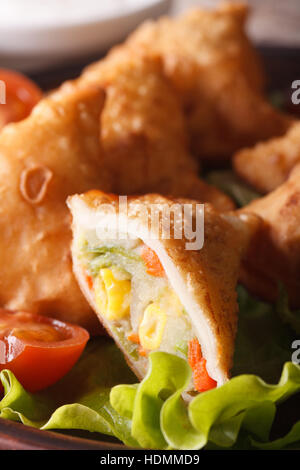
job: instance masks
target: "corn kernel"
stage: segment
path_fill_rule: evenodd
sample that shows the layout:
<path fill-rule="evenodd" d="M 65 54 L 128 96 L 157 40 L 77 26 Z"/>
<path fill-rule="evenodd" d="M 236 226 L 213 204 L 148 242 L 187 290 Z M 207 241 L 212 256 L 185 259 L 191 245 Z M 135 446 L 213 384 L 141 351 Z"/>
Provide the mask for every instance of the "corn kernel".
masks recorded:
<path fill-rule="evenodd" d="M 164 311 L 160 307 L 157 303 L 152 303 L 145 309 L 143 318 L 141 323 L 139 327 L 139 335 L 141 346 L 145 349 L 151 350 L 159 348 L 161 343 L 166 323 L 167 317 Z"/>
<path fill-rule="evenodd" d="M 100 270 L 100 274 L 97 277 L 95 284 L 95 291 L 96 303 L 104 317 L 111 321 L 121 319 L 127 316 L 130 312 L 131 290 L 131 284 L 130 280 L 120 280 L 115 277 L 111 269 L 105 268 Z"/>
<path fill-rule="evenodd" d="M 107 309 L 107 294 L 106 292 L 104 283 L 102 278 L 100 274 L 95 278 L 94 285 L 95 300 L 96 304 L 102 315 L 105 315 L 105 313 Z"/>

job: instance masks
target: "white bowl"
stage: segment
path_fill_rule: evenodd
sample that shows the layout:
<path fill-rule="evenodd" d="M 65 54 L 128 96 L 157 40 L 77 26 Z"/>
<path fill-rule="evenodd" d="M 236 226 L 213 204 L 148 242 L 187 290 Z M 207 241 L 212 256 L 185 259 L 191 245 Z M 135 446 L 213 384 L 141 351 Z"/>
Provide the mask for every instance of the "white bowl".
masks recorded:
<path fill-rule="evenodd" d="M 81 0 L 81 10 L 73 11 L 73 15 L 66 15 L 55 16 L 52 2 L 48 1 L 48 9 L 51 3 L 52 11 L 35 11 L 34 15 L 29 15 L 19 7 L 18 14 L 13 15 L 13 7 L 8 11 L 6 16 L 1 14 L 2 5 L 0 3 L 0 67 L 8 67 L 24 71 L 34 71 L 76 59 L 85 56 L 103 52 L 116 43 L 120 41 L 141 22 L 149 18 L 155 18 L 167 12 L 173 0 L 117 0 L 120 7 L 119 11 L 111 9 L 112 0 Z M 14 0 L 15 5 L 28 8 L 30 1 Z M 32 8 L 37 0 L 30 0 Z M 73 0 L 66 0 L 69 6 Z M 63 3 L 59 5 L 60 9 Z"/>

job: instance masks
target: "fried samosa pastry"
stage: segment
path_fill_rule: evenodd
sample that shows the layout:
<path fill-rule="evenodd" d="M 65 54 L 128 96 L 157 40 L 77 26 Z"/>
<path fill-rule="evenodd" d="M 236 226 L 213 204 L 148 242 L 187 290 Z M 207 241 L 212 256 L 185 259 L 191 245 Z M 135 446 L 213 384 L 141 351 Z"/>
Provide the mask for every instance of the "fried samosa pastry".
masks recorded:
<path fill-rule="evenodd" d="M 287 180 L 291 171 L 300 161 L 300 122 L 295 122 L 284 136 L 272 139 L 266 142 L 260 143 L 253 147 L 241 150 L 234 156 L 233 163 L 235 170 L 240 177 L 263 194 L 271 192 Z"/>
<path fill-rule="evenodd" d="M 219 209 L 232 208 L 231 200 L 216 189 L 199 180 L 193 160 L 187 151 L 182 113 L 174 93 L 168 88 L 156 62 L 139 58 L 131 61 L 127 60 L 103 74 L 103 81 L 91 82 L 80 80 L 65 84 L 57 91 L 41 101 L 30 117 L 21 123 L 9 125 L 0 134 L 0 246 L 1 256 L 0 285 L 0 306 L 14 310 L 27 310 L 83 325 L 94 332 L 98 322 L 81 293 L 72 272 L 70 252 L 70 218 L 65 202 L 68 195 L 97 188 L 107 191 L 134 193 L 144 191 L 151 188 L 184 196 L 191 194 L 203 201 L 213 201 Z M 103 93 L 98 87 L 102 84 L 108 94 L 105 102 Z M 108 74 L 114 74 L 113 84 L 109 85 Z"/>
<path fill-rule="evenodd" d="M 279 283 L 286 287 L 291 307 L 300 307 L 300 178 L 300 165 L 296 165 L 288 180 L 274 191 L 262 198 L 256 200 L 242 209 L 242 213 L 251 212 L 263 218 L 263 223 L 251 242 L 245 258 L 242 264 L 241 279 L 250 291 L 269 301 L 277 301 Z"/>
<path fill-rule="evenodd" d="M 84 84 L 101 86 L 106 92 L 106 99 L 101 119 L 101 141 L 104 165 L 108 169 L 115 192 L 121 194 L 144 194 L 151 191 L 166 195 L 194 198 L 202 202 L 211 202 L 217 208 L 224 211 L 233 209 L 234 205 L 231 199 L 216 188 L 199 179 L 198 175 L 198 165 L 188 150 L 185 122 L 178 98 L 163 74 L 160 61 L 156 59 L 146 59 L 130 52 L 125 48 L 117 48 L 105 59 L 84 72 L 79 81 Z"/>
<path fill-rule="evenodd" d="M 1 259 L 0 280 L 0 304 L 5 308 L 15 310 L 25 310 L 80 324 L 91 329 L 97 324 L 96 318 L 81 293 L 73 274 L 70 252 L 71 231 L 70 226 L 70 217 L 65 201 L 67 196 L 77 191 L 84 191 L 98 186 L 110 189 L 104 173 L 100 166 L 99 121 L 104 101 L 104 93 L 95 88 L 83 89 L 74 84 L 66 84 L 58 91 L 39 103 L 29 118 L 20 123 L 8 125 L 2 130 L 0 138 L 0 244 Z"/>
<path fill-rule="evenodd" d="M 187 122 L 192 152 L 201 159 L 206 159 L 211 162 L 229 159 L 234 152 L 243 147 L 253 145 L 259 141 L 284 134 L 290 122 L 289 118 L 273 108 L 263 95 L 264 83 L 264 74 L 258 55 L 245 34 L 245 23 L 248 12 L 246 5 L 237 3 L 224 3 L 214 10 L 193 10 L 175 19 L 167 18 L 145 23 L 131 35 L 125 45 L 135 53 L 139 51 L 148 56 L 161 58 L 166 76 L 172 84 L 180 97 Z"/>
<path fill-rule="evenodd" d="M 123 352 L 129 364 L 140 379 L 146 374 L 149 352 L 159 350 L 181 355 L 187 354 L 194 373 L 194 384 L 190 387 L 199 391 L 223 384 L 228 378 L 232 360 L 237 320 L 236 286 L 241 254 L 256 223 L 251 216 L 238 217 L 233 214 L 221 214 L 208 204 L 204 204 L 204 218 L 198 221 L 199 207 L 193 200 L 173 200 L 154 194 L 138 197 L 128 198 L 126 210 L 122 209 L 117 197 L 93 190 L 83 195 L 76 195 L 67 199 L 73 218 L 73 235 L 72 252 L 74 272 L 85 296 L 103 324 Z M 203 227 L 204 245 L 196 248 L 188 245 L 192 237 L 186 234 L 186 227 L 192 227 L 197 237 Z M 187 206 L 190 219 L 186 215 Z M 183 230 L 179 237 L 180 226 Z"/>

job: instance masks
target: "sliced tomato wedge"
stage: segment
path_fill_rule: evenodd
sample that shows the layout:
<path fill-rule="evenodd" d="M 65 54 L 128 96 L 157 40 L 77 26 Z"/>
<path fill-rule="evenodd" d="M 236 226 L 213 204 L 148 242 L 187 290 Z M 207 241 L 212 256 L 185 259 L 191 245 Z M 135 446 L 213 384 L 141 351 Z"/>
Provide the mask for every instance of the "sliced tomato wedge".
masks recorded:
<path fill-rule="evenodd" d="M 1 93 L 1 98 L 5 97 L 5 103 L 2 103 L 3 100 L 0 101 L 0 130 L 6 123 L 20 121 L 28 116 L 35 105 L 39 102 L 42 97 L 42 92 L 37 85 L 28 78 L 17 72 L 5 69 L 0 69 Z"/>
<path fill-rule="evenodd" d="M 159 277 L 161 277 L 165 276 L 165 272 L 163 267 L 157 255 L 149 246 L 145 245 L 144 244 L 142 251 L 141 256 L 146 266 L 146 270 L 148 274 Z"/>
<path fill-rule="evenodd" d="M 12 312 L 0 308 L 0 370 L 8 369 L 13 372 L 26 390 L 33 392 L 39 391 L 53 384 L 65 375 L 77 361 L 84 349 L 90 335 L 84 328 L 49 318 L 25 312 Z"/>

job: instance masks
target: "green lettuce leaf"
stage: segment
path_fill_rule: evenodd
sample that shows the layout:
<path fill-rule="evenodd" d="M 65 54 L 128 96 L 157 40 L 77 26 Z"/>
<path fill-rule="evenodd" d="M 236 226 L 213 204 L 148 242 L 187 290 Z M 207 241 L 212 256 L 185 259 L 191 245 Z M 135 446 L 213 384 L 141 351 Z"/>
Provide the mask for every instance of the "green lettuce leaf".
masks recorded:
<path fill-rule="evenodd" d="M 280 380 L 277 385 L 269 385 L 258 377 L 253 375 L 241 375 L 232 379 L 223 386 L 198 395 L 187 405 L 182 397 L 182 393 L 189 383 L 191 376 L 191 372 L 187 362 L 183 359 L 171 354 L 159 352 L 154 352 L 149 355 L 150 366 L 148 374 L 139 385 L 133 386 L 120 385 L 113 388 L 110 395 L 111 404 L 119 413 L 132 419 L 132 434 L 141 447 L 160 449 L 201 449 L 209 442 L 218 447 L 231 447 L 236 444 L 241 430 L 246 431 L 252 439 L 252 445 L 259 447 L 268 439 L 276 411 L 275 405 L 285 400 L 290 396 L 300 391 L 300 367 L 290 362 L 285 364 L 282 373 Z M 287 436 L 279 442 L 284 444 L 293 440 L 300 440 L 300 429 L 297 425 L 292 431 L 292 436 Z"/>
<path fill-rule="evenodd" d="M 292 350 L 292 343 L 296 339 L 295 334 L 288 324 L 283 323 L 274 306 L 268 303 L 260 301 L 249 295 L 246 289 L 238 285 L 238 293 L 239 313 L 238 328 L 235 346 L 234 363 L 231 375 L 235 376 L 246 373 L 258 375 L 266 381 L 275 383 L 280 375 L 284 363 L 291 360 Z"/>
<path fill-rule="evenodd" d="M 292 448 L 292 444 L 299 443 L 300 437 L 300 421 L 298 421 L 287 434 L 283 437 L 270 442 L 258 442 L 253 439 L 251 440 L 253 446 L 260 449 L 267 450 L 279 450 L 287 447 Z M 298 445 L 296 448 L 299 449 Z"/>
<path fill-rule="evenodd" d="M 0 417 L 22 422 L 27 425 L 43 429 L 77 429 L 100 433 L 116 437 L 129 446 L 138 447 L 137 442 L 131 437 L 131 421 L 119 415 L 110 404 L 109 397 L 111 387 L 121 382 L 132 382 L 136 380 L 126 364 L 121 353 L 109 338 L 100 338 L 90 342 L 80 360 L 66 376 L 56 384 L 43 392 L 34 394 L 26 392 L 13 374 L 7 370 L 0 372 L 0 379 L 4 388 L 4 396 L 0 403 Z"/>
<path fill-rule="evenodd" d="M 269 95 L 269 100 L 272 106 L 273 106 L 281 111 L 284 111 L 285 109 L 286 102 L 286 98 L 284 94 L 281 90 L 273 90 Z M 286 111 L 288 111 L 287 108 Z"/>
<path fill-rule="evenodd" d="M 122 415 L 132 417 L 132 434 L 142 447 L 149 448 L 167 449 L 168 445 L 164 437 L 160 424 L 161 409 L 164 404 L 167 397 L 175 395 L 181 394 L 189 384 L 191 377 L 191 371 L 186 361 L 177 356 L 161 352 L 154 352 L 149 355 L 149 366 L 148 371 L 143 381 L 134 389 L 127 386 L 120 385 L 113 388 L 110 395 L 111 405 Z"/>
<path fill-rule="evenodd" d="M 22 422 L 26 425 L 44 429 L 72 430 L 78 429 L 117 438 L 128 446 L 161 449 L 199 449 L 204 447 L 211 449 L 251 449 L 256 448 L 277 449 L 300 445 L 300 424 L 295 421 L 288 432 L 274 440 L 270 438 L 273 424 L 282 402 L 300 391 L 300 367 L 290 362 L 295 334 L 287 322 L 283 323 L 282 314 L 278 314 L 278 308 L 251 297 L 244 288 L 238 287 L 238 299 L 240 308 L 239 323 L 233 372 L 233 378 L 222 387 L 200 394 L 193 398 L 185 392 L 191 380 L 191 370 L 186 360 L 171 354 L 156 352 L 149 354 L 150 364 L 147 375 L 140 384 L 136 384 L 136 379 L 129 369 L 116 345 L 109 338 L 100 338 L 90 341 L 80 360 L 66 376 L 55 385 L 40 393 L 32 394 L 26 391 L 10 371 L 2 371 L 0 376 L 5 392 L 0 404 L 0 417 Z M 281 372 L 281 377 L 277 385 L 270 385 L 278 380 Z M 181 397 L 189 398 L 188 402 Z"/>
<path fill-rule="evenodd" d="M 253 299 L 243 287 L 238 286 L 238 297 L 240 312 L 233 373 L 235 377 L 222 387 L 200 395 L 194 399 L 188 408 L 180 396 L 190 377 L 189 367 L 186 361 L 175 356 L 167 355 L 162 359 L 162 353 L 150 355 L 150 365 L 147 375 L 140 385 L 131 386 L 120 385 L 113 388 L 110 396 L 112 405 L 120 414 L 132 419 L 132 433 L 141 446 L 164 449 L 172 448 L 185 449 L 199 449 L 206 445 L 210 448 L 231 447 L 237 448 L 254 447 L 256 443 L 268 442 L 276 411 L 276 405 L 299 390 L 299 367 L 289 362 L 284 367 L 280 381 L 277 386 L 268 385 L 261 377 L 270 382 L 275 382 L 280 375 L 283 364 L 291 359 L 291 348 L 294 338 L 293 332 L 288 325 L 283 324 L 273 305 Z M 286 437 L 276 444 L 278 448 L 288 442 L 290 438 Z M 290 439 L 300 440 L 300 433 L 296 436 L 298 426 Z M 180 371 L 181 377 L 175 371 L 172 383 L 172 370 Z M 251 401 L 246 400 L 250 395 Z M 277 394 L 273 392 L 274 386 Z"/>
<path fill-rule="evenodd" d="M 276 306 L 276 310 L 283 322 L 289 324 L 296 333 L 300 334 L 300 310 L 296 310 L 292 311 L 289 306 L 288 298 L 288 294 L 284 286 L 280 282 L 279 287 L 279 295 L 278 300 Z"/>
<path fill-rule="evenodd" d="M 234 199 L 238 206 L 242 207 L 246 205 L 255 199 L 261 196 L 260 194 L 251 188 L 245 183 L 231 170 L 216 170 L 210 172 L 206 174 L 205 178 L 207 182 L 215 186 L 221 190 Z"/>

